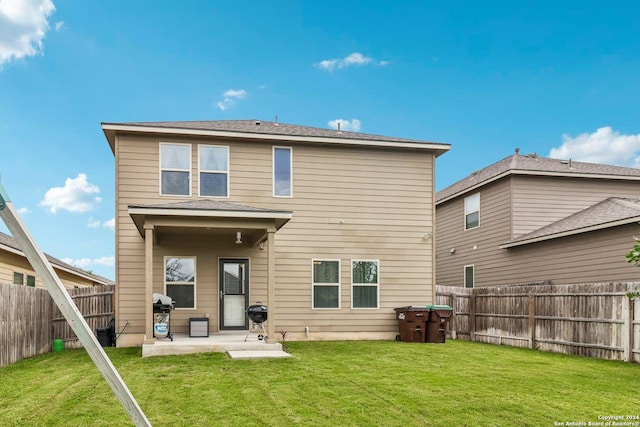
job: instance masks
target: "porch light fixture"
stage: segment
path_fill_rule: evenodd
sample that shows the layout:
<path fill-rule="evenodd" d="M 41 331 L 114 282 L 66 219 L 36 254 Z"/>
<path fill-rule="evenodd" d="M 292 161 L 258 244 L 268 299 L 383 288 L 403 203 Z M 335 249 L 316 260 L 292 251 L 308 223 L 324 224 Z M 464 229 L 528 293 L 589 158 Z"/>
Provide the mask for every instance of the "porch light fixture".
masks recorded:
<path fill-rule="evenodd" d="M 238 231 L 236 233 L 236 242 L 234 243 L 238 244 L 242 244 L 242 242 L 241 237 L 242 239 L 241 233 L 242 232 Z"/>

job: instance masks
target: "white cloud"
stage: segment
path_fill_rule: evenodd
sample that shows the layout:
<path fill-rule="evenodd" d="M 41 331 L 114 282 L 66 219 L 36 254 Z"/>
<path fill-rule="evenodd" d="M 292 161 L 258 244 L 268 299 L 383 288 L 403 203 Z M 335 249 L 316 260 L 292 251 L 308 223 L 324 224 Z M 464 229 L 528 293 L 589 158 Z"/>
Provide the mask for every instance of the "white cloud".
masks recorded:
<path fill-rule="evenodd" d="M 0 5 L 0 48 L 0 67 L 11 60 L 35 55 L 42 52 L 44 36 L 49 29 L 48 16 L 55 11 L 55 6 L 51 0 L 1 0 Z"/>
<path fill-rule="evenodd" d="M 115 230 L 115 217 L 109 220 L 104 222 L 102 225 L 103 228 L 106 228 L 111 230 Z"/>
<path fill-rule="evenodd" d="M 26 207 L 22 207 L 17 210 L 18 213 L 22 215 L 31 213 L 31 211 Z"/>
<path fill-rule="evenodd" d="M 55 23 L 55 30 L 58 31 L 63 28 L 65 24 L 64 21 L 59 21 Z"/>
<path fill-rule="evenodd" d="M 109 220 L 102 222 L 100 220 L 90 217 L 87 224 L 87 227 L 92 228 L 101 228 L 99 227 L 106 228 L 111 230 L 115 230 L 115 218 L 112 218 Z"/>
<path fill-rule="evenodd" d="M 82 258 L 78 259 L 66 258 L 62 259 L 62 261 L 68 264 L 78 268 L 85 269 L 85 270 L 89 267 L 98 265 L 110 267 L 115 265 L 115 256 L 107 256 L 109 257 L 92 258 Z"/>
<path fill-rule="evenodd" d="M 375 65 L 384 66 L 389 64 L 389 61 L 377 61 L 370 57 L 367 57 L 357 52 L 355 52 L 343 58 L 339 59 L 336 58 L 323 60 L 315 64 L 316 67 L 324 71 L 332 72 L 336 69 L 340 69 L 352 66 Z"/>
<path fill-rule="evenodd" d="M 566 134 L 562 136 L 563 144 L 559 147 L 551 149 L 549 157 L 563 159 L 572 159 L 578 161 L 633 167 L 640 168 L 640 134 L 632 135 L 627 135 L 621 134 L 615 131 L 610 127 L 603 127 L 590 134 L 584 133 L 579 135 L 574 138 Z"/>
<path fill-rule="evenodd" d="M 361 128 L 361 124 L 360 120 L 356 119 L 352 119 L 351 121 L 342 119 L 335 119 L 337 120 L 332 120 L 328 122 L 328 126 L 332 128 L 337 130 L 338 128 L 342 131 L 348 131 L 359 132 Z"/>
<path fill-rule="evenodd" d="M 49 189 L 46 193 L 44 199 L 38 204 L 47 208 L 54 215 L 58 209 L 63 209 L 72 212 L 86 212 L 92 210 L 102 199 L 94 195 L 100 192 L 97 186 L 88 182 L 86 174 L 80 173 L 75 179 L 67 178 L 64 187 L 54 187 Z"/>
<path fill-rule="evenodd" d="M 235 104 L 236 100 L 241 99 L 245 99 L 247 96 L 247 92 L 243 89 L 239 90 L 229 89 L 223 93 L 223 100 L 218 102 L 216 104 L 220 110 L 224 111 Z"/>

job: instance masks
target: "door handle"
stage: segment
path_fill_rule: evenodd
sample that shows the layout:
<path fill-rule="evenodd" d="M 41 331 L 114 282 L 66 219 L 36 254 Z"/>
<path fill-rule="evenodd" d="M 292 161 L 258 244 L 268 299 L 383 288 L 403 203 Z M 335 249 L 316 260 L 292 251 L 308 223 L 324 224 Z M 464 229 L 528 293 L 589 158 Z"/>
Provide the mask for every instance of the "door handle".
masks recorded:
<path fill-rule="evenodd" d="M 224 296 L 222 289 L 220 292 L 220 299 L 223 299 L 223 294 Z"/>

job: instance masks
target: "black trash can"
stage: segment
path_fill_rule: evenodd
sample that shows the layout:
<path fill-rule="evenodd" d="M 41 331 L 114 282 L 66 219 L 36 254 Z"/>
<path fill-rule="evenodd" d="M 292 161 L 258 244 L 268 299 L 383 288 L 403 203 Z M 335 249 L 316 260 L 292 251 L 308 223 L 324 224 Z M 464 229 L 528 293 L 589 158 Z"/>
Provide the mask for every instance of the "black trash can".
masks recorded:
<path fill-rule="evenodd" d="M 425 342 L 426 327 L 429 311 L 426 306 L 402 306 L 394 309 L 398 321 L 399 333 L 396 337 L 396 341 L 411 342 Z"/>
<path fill-rule="evenodd" d="M 115 321 L 113 318 L 109 323 L 109 327 L 96 328 L 96 336 L 98 341 L 102 347 L 111 347 L 115 346 L 116 342 L 115 331 Z"/>
<path fill-rule="evenodd" d="M 452 307 L 445 305 L 430 305 L 426 307 L 429 309 L 428 318 L 426 326 L 426 331 L 425 342 L 430 343 L 446 343 L 446 335 L 448 331 L 448 323 L 453 313 Z"/>

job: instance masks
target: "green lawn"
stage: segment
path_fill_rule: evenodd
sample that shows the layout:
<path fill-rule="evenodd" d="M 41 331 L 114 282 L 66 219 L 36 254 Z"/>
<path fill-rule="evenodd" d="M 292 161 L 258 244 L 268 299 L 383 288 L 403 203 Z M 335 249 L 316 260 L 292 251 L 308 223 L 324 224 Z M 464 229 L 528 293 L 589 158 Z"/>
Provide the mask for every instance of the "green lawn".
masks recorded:
<path fill-rule="evenodd" d="M 424 344 L 391 342 L 292 342 L 286 344 L 293 357 L 288 359 L 232 360 L 220 353 L 142 358 L 139 349 L 105 349 L 149 419 L 154 426 L 278 426 L 295 425 L 336 426 L 551 426 L 572 422 L 596 423 L 602 415 L 640 416 L 640 365 L 545 353 L 535 351 L 449 340 L 446 344 Z M 41 356 L 0 369 L 0 425 L 107 426 L 130 425 L 129 418 L 84 350 L 73 350 Z"/>

